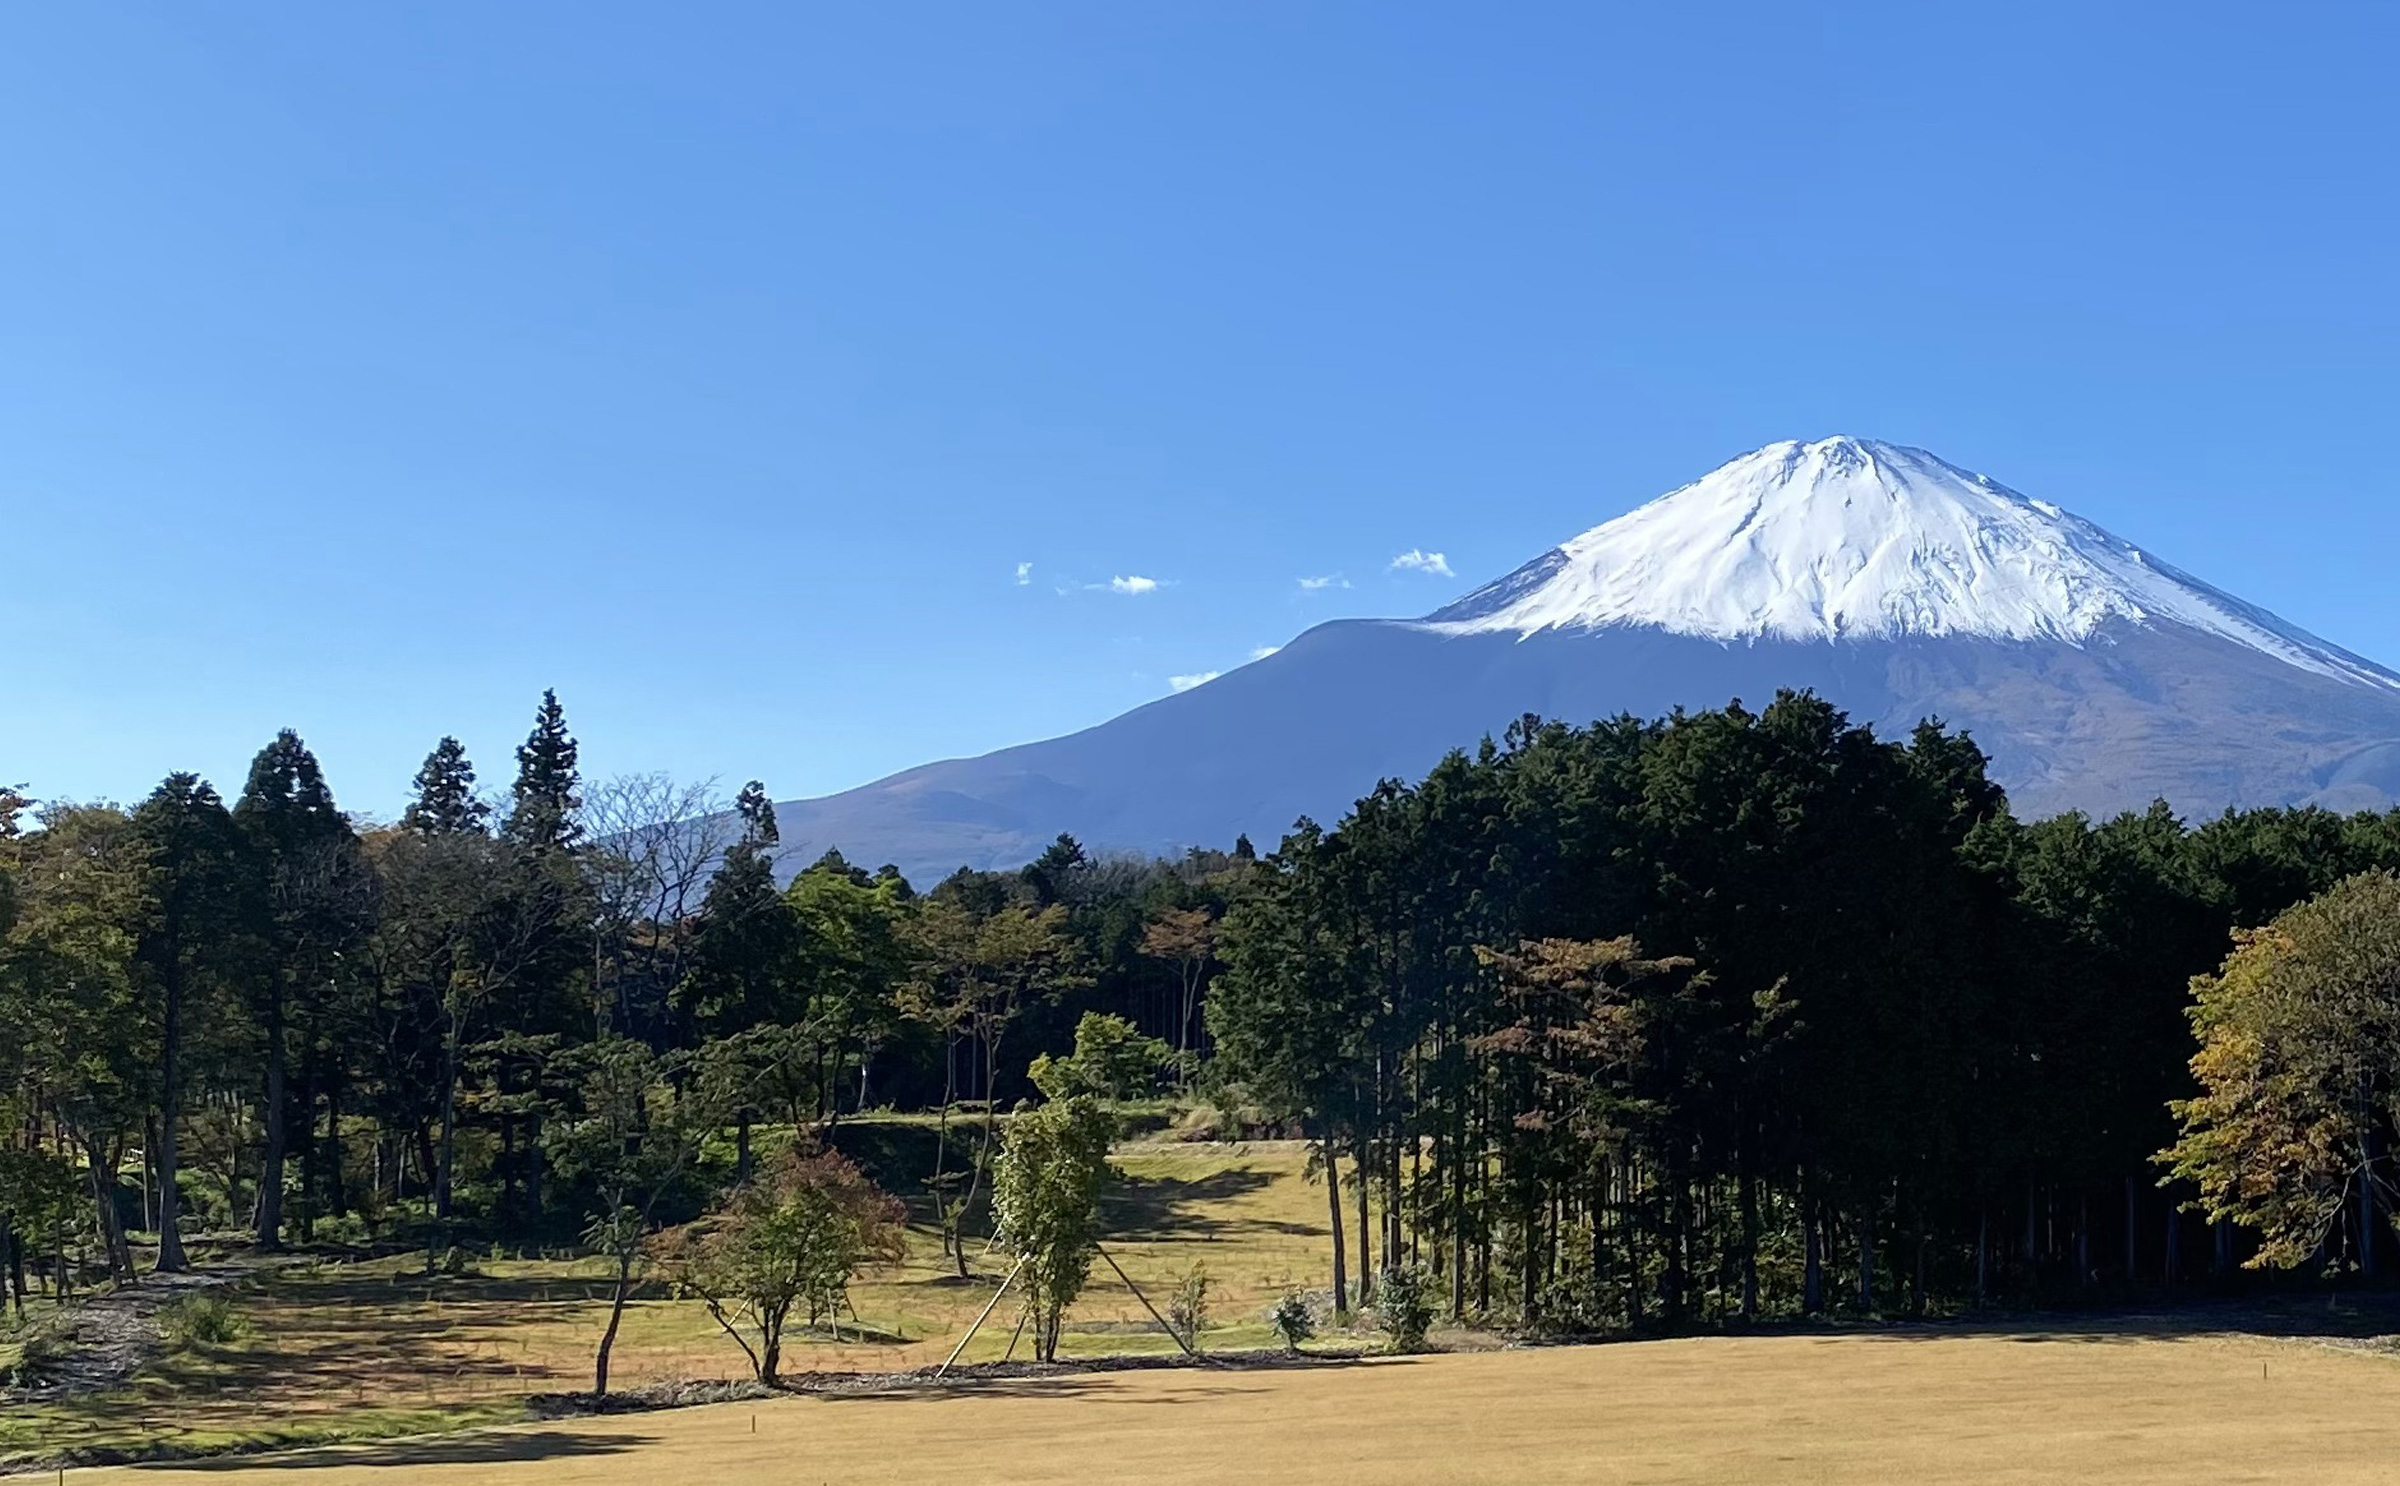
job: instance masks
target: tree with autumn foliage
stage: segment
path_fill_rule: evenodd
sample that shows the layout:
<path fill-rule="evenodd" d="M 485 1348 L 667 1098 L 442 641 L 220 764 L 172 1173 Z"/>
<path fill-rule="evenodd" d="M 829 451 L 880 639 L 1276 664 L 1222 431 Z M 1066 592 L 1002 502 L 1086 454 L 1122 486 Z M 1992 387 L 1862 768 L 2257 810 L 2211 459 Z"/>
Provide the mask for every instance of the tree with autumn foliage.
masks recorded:
<path fill-rule="evenodd" d="M 2400 876 L 2376 871 L 2350 879 L 2278 916 L 2263 929 L 2244 933 L 2219 973 L 2195 979 L 2191 1019 L 2200 1044 L 2189 1065 L 2201 1092 L 2172 1104 L 2181 1136 L 2161 1157 L 2173 1175 L 2197 1184 L 2202 1209 L 2255 1229 L 2261 1242 L 2250 1266 L 2289 1268 L 2312 1262 L 2374 1274 L 2378 1235 L 2394 1210 L 2394 1137 L 2400 1134 Z"/>

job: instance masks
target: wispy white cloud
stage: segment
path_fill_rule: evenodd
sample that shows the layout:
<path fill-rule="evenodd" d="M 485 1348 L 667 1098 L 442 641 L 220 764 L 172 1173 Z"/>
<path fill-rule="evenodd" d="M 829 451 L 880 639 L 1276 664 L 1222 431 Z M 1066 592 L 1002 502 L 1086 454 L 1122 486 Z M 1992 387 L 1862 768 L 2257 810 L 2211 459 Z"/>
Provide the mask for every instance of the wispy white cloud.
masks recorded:
<path fill-rule="evenodd" d="M 1106 586 L 1109 591 L 1125 595 L 1139 595 L 1153 592 L 1161 586 L 1160 581 L 1154 578 L 1140 575 L 1113 576 Z"/>
<path fill-rule="evenodd" d="M 1249 660 L 1254 661 L 1262 660 L 1279 652 L 1282 647 L 1278 645 L 1262 645 L 1252 649 L 1249 654 Z"/>
<path fill-rule="evenodd" d="M 1391 571 L 1410 571 L 1445 577 L 1455 576 L 1444 554 L 1440 552 L 1429 552 L 1413 548 L 1393 558 L 1389 566 Z"/>
<path fill-rule="evenodd" d="M 1304 576 L 1298 579 L 1298 586 L 1302 592 L 1313 592 L 1335 588 L 1347 589 L 1352 586 L 1349 580 L 1341 573 L 1314 576 Z"/>
<path fill-rule="evenodd" d="M 1218 671 L 1212 670 L 1199 673 L 1169 676 L 1169 682 L 1172 690 L 1178 693 L 1185 692 L 1215 679 L 1222 673 Z"/>
<path fill-rule="evenodd" d="M 1034 564 L 1028 560 L 1015 564 L 1015 582 L 1017 586 L 1029 586 L 1032 580 Z"/>

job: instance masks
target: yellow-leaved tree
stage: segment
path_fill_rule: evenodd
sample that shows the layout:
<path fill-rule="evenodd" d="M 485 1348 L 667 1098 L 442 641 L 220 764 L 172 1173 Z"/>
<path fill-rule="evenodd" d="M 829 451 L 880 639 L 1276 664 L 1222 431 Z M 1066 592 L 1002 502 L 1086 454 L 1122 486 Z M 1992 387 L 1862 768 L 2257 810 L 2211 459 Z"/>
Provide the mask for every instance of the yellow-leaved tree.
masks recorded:
<path fill-rule="evenodd" d="M 2243 933 L 2218 974 L 2195 978 L 2191 1015 L 2200 1045 L 2190 1064 L 2202 1092 L 2172 1105 L 2181 1137 L 2158 1158 L 2173 1174 L 2198 1186 L 2202 1211 L 2256 1229 L 2262 1244 L 2250 1267 L 2296 1267 L 2320 1256 L 2326 1265 L 2373 1273 L 2378 1232 L 2393 1211 L 2393 1137 L 2400 1115 L 2400 876 L 2380 872 L 2358 875 L 2285 912 L 2264 928 Z"/>

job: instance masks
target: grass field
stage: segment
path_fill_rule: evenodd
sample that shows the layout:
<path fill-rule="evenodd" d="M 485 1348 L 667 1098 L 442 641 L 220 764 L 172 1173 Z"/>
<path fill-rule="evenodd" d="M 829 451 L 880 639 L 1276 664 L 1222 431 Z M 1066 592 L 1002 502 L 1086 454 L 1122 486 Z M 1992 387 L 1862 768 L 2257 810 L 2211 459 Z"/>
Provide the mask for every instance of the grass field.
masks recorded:
<path fill-rule="evenodd" d="M 248 1330 L 237 1344 L 174 1354 L 143 1370 L 128 1388 L 67 1403 L 12 1407 L 0 1413 L 0 1461 L 82 1447 L 203 1450 L 232 1445 L 367 1439 L 520 1418 L 525 1395 L 589 1388 L 592 1351 L 606 1318 L 604 1269 L 596 1263 L 501 1259 L 481 1261 L 476 1274 L 428 1279 L 419 1256 L 289 1270 L 258 1280 L 235 1298 Z M 1304 1181 L 1298 1144 L 1221 1145 L 1157 1143 L 1122 1146 L 1105 1211 L 1110 1251 L 1159 1306 L 1190 1267 L 1204 1264 L 1212 1282 L 1208 1345 L 1221 1350 L 1272 1345 L 1263 1314 L 1287 1284 L 1322 1285 L 1326 1251 L 1324 1191 Z M 915 1229 L 905 1265 L 857 1284 L 842 1341 L 820 1334 L 788 1344 L 784 1371 L 885 1371 L 939 1362 L 988 1300 L 1005 1269 L 995 1257 L 970 1254 L 971 1277 L 960 1281 L 932 1229 Z M 612 1382 L 621 1390 L 672 1380 L 744 1377 L 747 1363 L 698 1306 L 650 1289 L 631 1307 L 615 1351 Z M 1133 1295 L 1102 1265 L 1071 1315 L 1064 1356 L 1174 1351 Z M 998 1357 L 1009 1342 L 1013 1311 L 1004 1306 L 966 1354 L 969 1361 Z M 895 1121 L 892 1137 L 919 1133 Z"/>
<path fill-rule="evenodd" d="M 232 1345 L 175 1352 L 102 1397 L 0 1411 L 0 1464 L 78 1446 L 192 1451 L 279 1444 L 315 1447 L 294 1455 L 68 1473 L 81 1483 L 490 1481 L 537 1486 L 654 1482 L 663 1472 L 791 1481 L 1357 1481 L 2165 1481 L 2394 1480 L 2400 1440 L 2387 1400 L 2400 1390 L 2400 1361 L 2373 1351 L 2245 1334 L 2247 1328 L 2360 1336 L 2397 1329 L 2388 1313 L 2191 1314 L 2093 1323 L 2087 1332 L 1932 1327 L 1867 1334 L 1796 1334 L 1499 1351 L 1269 1369 L 1152 1370 L 966 1383 L 948 1391 L 804 1397 L 525 1426 L 525 1396 L 586 1388 L 606 1287 L 592 1264 L 494 1258 L 474 1274 L 428 1279 L 414 1257 L 275 1272 L 238 1295 L 247 1333 Z M 1196 1263 L 1212 1276 L 1212 1349 L 1267 1347 L 1264 1311 L 1288 1284 L 1323 1284 L 1325 1192 L 1305 1181 L 1300 1147 L 1160 1144 L 1121 1146 L 1106 1215 L 1110 1250 L 1158 1300 Z M 1001 1265 L 978 1254 L 964 1282 L 922 1228 L 904 1266 L 856 1286 L 857 1324 L 798 1344 L 786 1371 L 881 1372 L 931 1364 L 947 1353 L 996 1285 Z M 617 1350 L 617 1385 L 742 1376 L 743 1360 L 694 1304 L 647 1292 L 632 1309 Z M 1171 1351 L 1134 1297 L 1103 1267 L 1071 1315 L 1067 1355 Z M 966 1355 L 995 1359 L 1010 1341 L 1006 1307 Z M 859 1138 L 903 1142 L 923 1134 L 898 1122 Z"/>
<path fill-rule="evenodd" d="M 848 1483 L 1123 1481 L 1229 1486 L 1301 1479 L 1339 1483 L 1482 1482 L 2146 1482 L 2307 1480 L 2319 1484 L 2393 1480 L 2400 1433 L 2390 1407 L 2400 1365 L 2381 1355 L 2258 1338 L 1884 1335 L 1707 1339 L 1454 1355 L 1248 1372 L 1180 1369 L 987 1384 L 952 1393 L 791 1399 L 505 1430 L 205 1467 L 70 1472 L 71 1482 L 128 1486 L 494 1482 L 506 1486 L 645 1486 L 663 1478 Z"/>

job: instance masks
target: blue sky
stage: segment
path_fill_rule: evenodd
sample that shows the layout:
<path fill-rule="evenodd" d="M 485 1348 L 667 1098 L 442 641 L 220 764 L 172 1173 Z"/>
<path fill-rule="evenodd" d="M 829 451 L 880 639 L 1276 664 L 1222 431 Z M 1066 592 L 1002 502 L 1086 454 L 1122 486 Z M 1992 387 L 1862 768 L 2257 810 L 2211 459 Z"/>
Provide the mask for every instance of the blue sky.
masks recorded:
<path fill-rule="evenodd" d="M 659 769 L 802 795 L 1095 722 L 1337 614 L 1415 614 L 1758 443 L 1847 432 L 1921 445 L 2070 508 L 2357 651 L 2400 663 L 2391 436 L 2400 374 L 2392 7 L 1279 4 L 16 6 L 0 22 L 0 627 L 0 776 L 48 796 L 137 796 L 169 768 L 199 768 L 230 788 L 276 726 L 301 728 L 349 806 L 388 814 L 435 737 L 456 732 L 496 781 L 542 687 L 559 687 L 593 773 Z M 1442 554 L 1454 577 L 1390 566 L 1408 551 Z"/>

